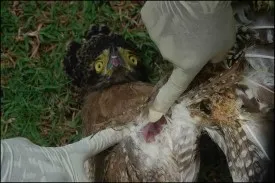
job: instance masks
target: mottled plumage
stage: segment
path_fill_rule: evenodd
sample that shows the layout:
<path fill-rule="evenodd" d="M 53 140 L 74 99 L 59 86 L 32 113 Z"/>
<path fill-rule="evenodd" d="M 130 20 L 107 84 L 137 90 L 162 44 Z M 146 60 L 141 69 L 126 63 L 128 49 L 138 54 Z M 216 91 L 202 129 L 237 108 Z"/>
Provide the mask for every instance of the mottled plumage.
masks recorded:
<path fill-rule="evenodd" d="M 266 118 L 266 112 L 249 112 L 250 119 L 243 114 L 247 114 L 244 109 L 251 107 L 247 101 L 248 97 L 242 100 L 235 91 L 239 88 L 237 81 L 242 81 L 243 72 L 239 72 L 239 75 L 236 76 L 239 80 L 224 73 L 230 79 L 235 81 L 227 85 L 222 81 L 215 85 L 216 90 L 211 94 L 200 100 L 195 100 L 190 98 L 189 92 L 182 98 L 179 104 L 175 104 L 171 109 L 171 115 L 166 115 L 167 124 L 159 135 L 157 135 L 155 141 L 150 143 L 145 142 L 144 138 L 141 133 L 145 119 L 141 117 L 133 121 L 140 125 L 140 129 L 132 133 L 131 137 L 123 141 L 111 150 L 111 154 L 105 158 L 105 164 L 103 177 L 105 181 L 196 181 L 198 175 L 200 164 L 200 149 L 198 149 L 198 141 L 205 130 L 214 142 L 216 142 L 225 154 L 233 181 L 262 181 L 262 178 L 266 175 L 267 167 L 270 162 L 267 153 L 269 149 L 264 149 L 260 146 L 268 142 L 268 135 L 259 127 L 264 126 L 268 129 L 267 132 L 271 133 L 272 125 Z M 245 126 L 249 128 L 256 124 L 260 134 L 256 134 L 256 138 L 263 136 L 263 139 L 259 144 L 250 133 Z M 200 108 L 201 104 L 205 100 L 208 100 L 210 115 L 208 115 Z M 207 88 L 205 83 L 199 87 L 201 90 Z M 230 69 L 235 69 L 235 65 Z M 224 91 L 227 87 L 228 92 Z M 194 89 L 191 93 L 198 90 Z M 213 90 L 210 86 L 209 90 Z M 271 147 L 269 145 L 264 147 Z"/>

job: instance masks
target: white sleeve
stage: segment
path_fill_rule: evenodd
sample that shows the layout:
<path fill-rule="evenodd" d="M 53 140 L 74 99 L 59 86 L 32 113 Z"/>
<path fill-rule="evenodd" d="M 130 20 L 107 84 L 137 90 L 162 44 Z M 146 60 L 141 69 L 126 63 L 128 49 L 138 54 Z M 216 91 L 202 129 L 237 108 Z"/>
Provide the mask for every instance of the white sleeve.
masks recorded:
<path fill-rule="evenodd" d="M 163 114 L 167 112 L 170 107 L 175 101 L 182 93 L 187 87 L 192 80 L 194 76 L 190 72 L 189 74 L 177 66 L 173 71 L 169 79 L 160 89 L 152 105 L 149 110 L 149 114 L 148 119 L 151 122 L 158 121 L 156 120 L 160 119 Z"/>
<path fill-rule="evenodd" d="M 32 142 L 25 138 L 18 137 L 14 138 L 1 140 L 1 182 L 15 182 L 19 181 L 26 182 L 34 181 L 51 182 L 85 182 L 89 181 L 84 170 L 84 161 L 88 158 L 96 154 L 121 141 L 124 137 L 128 136 L 130 132 L 129 127 L 121 130 L 107 129 L 103 130 L 92 136 L 87 137 L 77 142 L 61 147 L 42 147 L 32 143 Z"/>
<path fill-rule="evenodd" d="M 164 58 L 174 64 L 177 68 L 173 72 L 167 83 L 161 88 L 154 103 L 149 112 L 149 118 L 154 121 L 158 120 L 160 116 L 166 112 L 177 98 L 187 87 L 196 75 L 210 59 L 223 57 L 219 55 L 225 55 L 235 42 L 235 23 L 232 9 L 230 2 L 224 1 L 147 1 L 141 11 L 142 19 L 151 38 L 155 42 Z"/>
<path fill-rule="evenodd" d="M 75 154 L 81 155 L 83 161 L 93 156 L 118 143 L 124 138 L 130 135 L 130 128 L 124 127 L 126 128 L 124 128 L 120 130 L 115 130 L 111 128 L 105 129 L 93 135 L 86 137 L 79 141 L 65 146 L 63 147 L 70 155 Z"/>

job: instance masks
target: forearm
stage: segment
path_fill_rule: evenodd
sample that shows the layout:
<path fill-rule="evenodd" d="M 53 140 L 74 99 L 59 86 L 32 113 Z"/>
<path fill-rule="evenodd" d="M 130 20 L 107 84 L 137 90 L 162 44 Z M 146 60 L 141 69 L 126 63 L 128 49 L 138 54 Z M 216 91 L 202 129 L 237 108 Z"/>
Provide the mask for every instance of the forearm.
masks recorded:
<path fill-rule="evenodd" d="M 163 114 L 165 114 L 175 101 L 186 89 L 197 73 L 195 72 L 197 71 L 191 72 L 187 72 L 178 67 L 173 70 L 173 71 L 169 79 L 166 84 L 161 87 L 152 105 L 149 110 L 149 120 L 150 122 L 154 122 L 158 120 Z"/>
<path fill-rule="evenodd" d="M 75 152 L 84 154 L 83 158 L 85 159 L 89 157 L 93 156 L 106 149 L 120 142 L 123 138 L 127 137 L 130 133 L 130 129 L 126 127 L 120 130 L 115 130 L 111 128 L 106 129 L 99 132 L 93 135 L 84 138 L 78 142 L 65 146 L 62 148 L 66 148 L 67 151 L 73 153 Z"/>

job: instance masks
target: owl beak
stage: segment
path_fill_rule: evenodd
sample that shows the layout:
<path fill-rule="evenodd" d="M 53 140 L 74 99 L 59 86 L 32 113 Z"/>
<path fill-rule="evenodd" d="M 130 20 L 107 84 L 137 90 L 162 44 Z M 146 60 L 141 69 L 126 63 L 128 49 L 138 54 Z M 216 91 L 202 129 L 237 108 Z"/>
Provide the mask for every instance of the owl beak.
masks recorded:
<path fill-rule="evenodd" d="M 113 46 L 111 46 L 110 54 L 110 58 L 109 63 L 114 67 L 118 67 L 118 66 L 122 65 L 122 63 L 119 56 L 117 51 L 115 47 Z"/>
<path fill-rule="evenodd" d="M 119 58 L 116 56 L 111 56 L 111 60 L 110 60 L 112 65 L 116 67 L 118 67 L 120 64 Z"/>

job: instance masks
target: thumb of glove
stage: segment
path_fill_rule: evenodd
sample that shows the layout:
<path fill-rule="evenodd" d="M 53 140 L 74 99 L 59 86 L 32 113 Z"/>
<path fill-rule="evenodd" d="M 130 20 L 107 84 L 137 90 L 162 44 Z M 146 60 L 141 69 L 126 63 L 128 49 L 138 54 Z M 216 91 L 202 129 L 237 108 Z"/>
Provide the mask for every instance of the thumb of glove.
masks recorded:
<path fill-rule="evenodd" d="M 155 122 L 159 120 L 164 114 L 163 113 L 158 111 L 153 108 L 153 106 L 149 108 L 148 117 L 148 121 L 151 122 Z"/>

